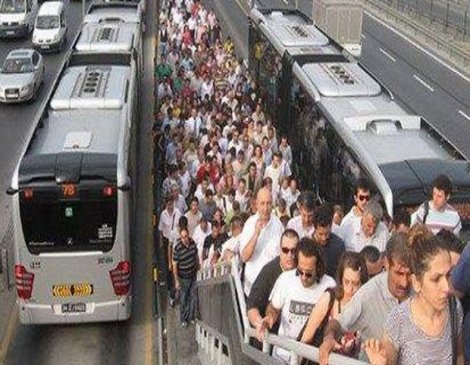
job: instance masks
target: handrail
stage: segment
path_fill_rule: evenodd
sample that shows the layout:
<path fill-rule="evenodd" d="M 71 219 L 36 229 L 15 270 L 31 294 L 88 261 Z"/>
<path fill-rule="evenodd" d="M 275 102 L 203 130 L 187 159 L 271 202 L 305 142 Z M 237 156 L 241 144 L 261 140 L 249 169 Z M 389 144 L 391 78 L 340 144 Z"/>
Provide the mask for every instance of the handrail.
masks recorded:
<path fill-rule="evenodd" d="M 437 48 L 444 53 L 459 66 L 464 70 L 468 69 L 470 66 L 470 52 L 458 47 L 447 39 L 446 39 L 435 32 L 430 31 L 425 25 L 417 22 L 402 14 L 398 11 L 387 5 L 377 0 L 365 0 L 366 12 L 370 15 L 378 14 L 397 23 L 413 34 L 417 42 L 419 42 L 419 36 L 424 37 L 425 40 L 430 41 L 436 44 Z"/>
<path fill-rule="evenodd" d="M 244 331 L 242 341 L 248 346 L 251 338 L 257 338 L 256 330 L 250 324 L 247 315 L 245 297 L 241 280 L 239 273 L 239 261 L 235 256 L 230 263 L 216 263 L 213 267 L 201 269 L 198 273 L 197 277 L 197 281 L 201 282 L 208 281 L 220 282 L 220 278 L 228 281 L 233 280 L 238 301 L 240 308 Z M 263 343 L 263 352 L 269 354 L 273 346 L 279 347 L 290 352 L 290 361 L 289 365 L 299 365 L 302 358 L 317 362 L 319 361 L 319 351 L 317 347 L 312 346 L 278 335 L 268 333 L 265 337 Z M 330 354 L 329 361 L 329 365 L 366 365 L 368 363 L 338 354 Z"/>

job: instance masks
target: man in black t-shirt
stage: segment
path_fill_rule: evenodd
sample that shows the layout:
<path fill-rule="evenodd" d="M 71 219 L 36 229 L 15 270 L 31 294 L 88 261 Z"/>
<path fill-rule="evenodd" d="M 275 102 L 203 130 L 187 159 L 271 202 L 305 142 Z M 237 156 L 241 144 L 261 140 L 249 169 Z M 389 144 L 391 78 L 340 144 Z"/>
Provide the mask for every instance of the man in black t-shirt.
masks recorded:
<path fill-rule="evenodd" d="M 299 239 L 297 232 L 291 229 L 286 229 L 281 237 L 280 248 L 280 256 L 270 261 L 262 268 L 253 285 L 247 300 L 247 314 L 250 322 L 256 329 L 260 326 L 265 315 L 265 311 L 269 301 L 269 297 L 276 281 L 282 272 L 296 268 L 296 250 Z M 277 332 L 277 327 L 273 331 Z"/>
<path fill-rule="evenodd" d="M 342 253 L 345 252 L 345 247 L 344 243 L 340 237 L 331 232 L 333 212 L 332 208 L 328 204 L 324 204 L 316 209 L 314 217 L 314 224 L 315 230 L 313 236 L 313 240 L 322 248 L 326 264 L 326 274 L 334 278 L 336 277 L 336 270 Z"/>
<path fill-rule="evenodd" d="M 221 230 L 220 223 L 216 220 L 211 220 L 211 234 L 205 238 L 204 242 L 202 258 L 204 263 L 207 259 L 211 259 L 211 263 L 215 263 L 221 257 L 223 244 L 228 240 L 228 235 L 225 233 L 220 233 L 220 228 Z M 209 257 L 209 253 L 212 246 L 213 248 L 213 253 L 212 257 Z"/>
<path fill-rule="evenodd" d="M 196 277 L 199 266 L 199 263 L 197 247 L 193 240 L 189 236 L 188 229 L 185 227 L 180 230 L 180 238 L 176 243 L 173 250 L 173 271 L 175 282 L 175 288 L 181 292 L 180 297 L 180 317 L 182 327 L 186 327 L 189 321 L 193 321 L 195 318 L 197 304 L 196 287 Z"/>

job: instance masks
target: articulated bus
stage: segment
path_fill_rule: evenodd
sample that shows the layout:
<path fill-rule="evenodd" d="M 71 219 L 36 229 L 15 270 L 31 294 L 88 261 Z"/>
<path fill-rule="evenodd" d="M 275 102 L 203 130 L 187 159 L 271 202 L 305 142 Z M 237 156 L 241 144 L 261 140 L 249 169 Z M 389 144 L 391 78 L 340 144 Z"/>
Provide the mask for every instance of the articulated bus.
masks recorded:
<path fill-rule="evenodd" d="M 446 173 L 455 184 L 451 202 L 461 215 L 464 231 L 468 231 L 470 220 L 470 164 L 452 144 L 421 117 L 409 113 L 393 100 L 393 95 L 359 64 L 344 55 L 338 45 L 330 42 L 319 33 L 314 37 L 314 26 L 307 24 L 304 17 L 290 12 L 260 12 L 255 9 L 251 11 L 250 42 L 250 68 L 254 70 L 262 92 L 268 95 L 267 110 L 276 110 L 274 118 L 280 131 L 288 136 L 294 151 L 294 170 L 304 188 L 314 189 L 322 200 L 333 202 L 346 202 L 346 209 L 352 204 L 355 183 L 359 177 L 366 177 L 374 184 L 374 189 L 390 217 L 398 207 L 412 211 L 429 196 L 433 180 L 440 173 Z"/>
<path fill-rule="evenodd" d="M 108 44 L 119 41 L 120 37 L 113 37 L 113 32 L 102 29 L 97 31 L 96 46 L 90 45 L 85 51 L 83 33 L 77 39 L 32 137 L 15 171 L 9 192 L 12 196 L 15 248 L 15 270 L 20 321 L 26 324 L 97 322 L 126 320 L 131 316 L 132 296 L 131 230 L 133 215 L 133 179 L 136 170 L 135 149 L 138 119 L 140 79 L 138 75 L 138 50 L 117 51 Z M 124 38 L 127 49 L 140 34 Z M 100 42 L 107 43 L 107 48 L 99 50 Z"/>

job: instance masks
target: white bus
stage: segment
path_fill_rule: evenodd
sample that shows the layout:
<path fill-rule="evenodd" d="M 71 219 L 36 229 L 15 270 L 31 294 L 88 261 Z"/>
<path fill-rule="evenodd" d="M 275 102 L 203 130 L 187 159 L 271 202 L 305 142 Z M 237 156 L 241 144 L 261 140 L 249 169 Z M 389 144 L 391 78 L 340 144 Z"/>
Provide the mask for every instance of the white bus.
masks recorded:
<path fill-rule="evenodd" d="M 133 193 L 132 185 L 135 168 L 136 132 L 138 121 L 138 103 L 139 83 L 137 52 L 98 53 L 90 48 L 90 53 L 73 51 L 67 63 L 34 133 L 16 169 L 9 191 L 12 197 L 15 245 L 15 270 L 20 321 L 25 324 L 95 322 L 127 320 L 131 315 L 132 295 L 131 232 L 133 213 L 132 205 Z"/>

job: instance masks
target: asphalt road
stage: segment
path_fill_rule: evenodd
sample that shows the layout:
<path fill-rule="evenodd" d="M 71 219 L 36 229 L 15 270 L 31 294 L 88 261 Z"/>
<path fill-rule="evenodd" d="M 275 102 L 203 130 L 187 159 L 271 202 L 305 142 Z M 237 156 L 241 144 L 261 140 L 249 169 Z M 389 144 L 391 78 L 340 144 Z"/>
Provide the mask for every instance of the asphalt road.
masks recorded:
<path fill-rule="evenodd" d="M 10 183 L 12 174 L 20 156 L 22 150 L 26 142 L 26 136 L 33 124 L 37 121 L 36 116 L 59 70 L 59 66 L 63 60 L 66 52 L 64 51 L 57 54 L 44 55 L 44 59 L 46 67 L 44 81 L 36 101 L 31 104 L 0 104 L 0 211 L 4 212 L 8 210 L 8 200 L 5 192 Z M 69 47 L 78 31 L 81 20 L 81 2 L 70 2 L 67 7 L 67 11 L 69 26 L 67 37 Z M 22 48 L 32 48 L 31 37 L 27 40 L 0 40 L 0 61 L 2 64 L 6 56 L 11 50 Z M 0 227 L 0 234 L 3 229 L 5 227 Z"/>
<path fill-rule="evenodd" d="M 378 78 L 394 95 L 398 102 L 410 112 L 422 116 L 451 141 L 466 157 L 470 159 L 470 94 L 470 81 L 436 60 L 432 55 L 419 49 L 366 14 L 364 18 L 362 52 L 360 62 Z M 223 18 L 226 26 L 231 33 L 235 43 L 243 56 L 247 58 L 248 28 L 246 17 L 239 4 L 245 0 L 232 1 L 228 0 L 221 0 L 217 5 L 218 16 Z M 273 6 L 286 7 L 283 0 L 256 0 L 259 7 Z M 312 15 L 312 0 L 299 0 L 298 4 L 300 9 L 308 15 Z M 291 7 L 296 2 L 290 1 Z"/>
<path fill-rule="evenodd" d="M 155 359 L 156 355 L 154 346 L 157 336 L 153 319 L 153 292 L 152 277 L 153 241 L 151 233 L 152 222 L 151 191 L 151 157 L 149 153 L 151 140 L 151 123 L 142 123 L 140 127 L 140 147 L 138 153 L 139 162 L 134 231 L 132 243 L 133 265 L 133 307 L 131 320 L 123 323 L 108 323 L 55 326 L 18 326 L 15 337 L 5 360 L 5 365 L 24 365 L 28 364 L 43 365 L 83 365 L 116 365 L 127 364 L 152 365 L 156 363 Z M 30 126 L 31 120 L 37 109 L 38 103 L 31 106 L 0 108 L 2 121 L 6 117 L 15 128 L 9 138 L 4 135 L 11 132 L 2 125 L 3 131 L 0 135 L 4 140 L 0 141 L 1 153 L 10 153 L 10 159 L 15 159 L 18 150 L 23 131 Z M 144 42 L 144 72 L 142 80 L 141 117 L 142 122 L 152 120 L 153 112 L 153 39 L 154 21 L 147 21 L 147 31 Z M 60 60 L 60 56 L 53 56 L 48 60 L 46 84 L 41 96 L 50 84 Z M 69 9 L 70 13 L 69 19 L 74 23 L 74 28 L 76 33 L 80 21 L 78 17 L 80 4 L 72 4 Z M 154 12 L 155 0 L 148 0 L 148 15 Z M 2 170 L 11 168 L 2 156 Z"/>

